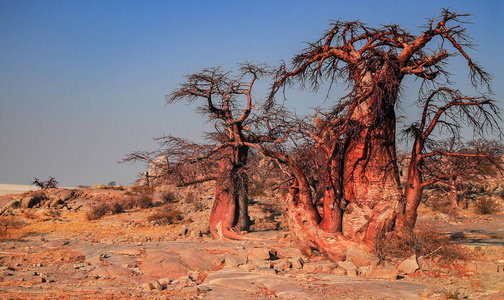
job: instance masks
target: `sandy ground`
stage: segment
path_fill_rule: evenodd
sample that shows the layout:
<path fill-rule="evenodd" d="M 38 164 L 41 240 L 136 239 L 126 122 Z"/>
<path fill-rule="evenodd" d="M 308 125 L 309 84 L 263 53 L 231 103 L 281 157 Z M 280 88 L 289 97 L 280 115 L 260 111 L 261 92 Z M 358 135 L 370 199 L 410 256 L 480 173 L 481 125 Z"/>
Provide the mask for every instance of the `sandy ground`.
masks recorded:
<path fill-rule="evenodd" d="M 32 190 L 37 190 L 38 188 L 34 186 L 25 185 L 9 184 L 0 184 L 0 196 L 12 194 L 17 194 Z"/>

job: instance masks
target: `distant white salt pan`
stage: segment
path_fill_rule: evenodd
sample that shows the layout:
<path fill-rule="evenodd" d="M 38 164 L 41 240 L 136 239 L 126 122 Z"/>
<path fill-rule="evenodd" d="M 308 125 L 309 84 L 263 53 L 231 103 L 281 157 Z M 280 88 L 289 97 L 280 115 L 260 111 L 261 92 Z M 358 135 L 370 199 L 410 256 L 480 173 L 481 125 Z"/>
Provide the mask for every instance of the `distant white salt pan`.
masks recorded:
<path fill-rule="evenodd" d="M 17 194 L 22 193 L 28 191 L 36 190 L 39 188 L 38 187 L 27 185 L 6 184 L 5 184 L 0 184 L 0 196 L 11 194 Z"/>

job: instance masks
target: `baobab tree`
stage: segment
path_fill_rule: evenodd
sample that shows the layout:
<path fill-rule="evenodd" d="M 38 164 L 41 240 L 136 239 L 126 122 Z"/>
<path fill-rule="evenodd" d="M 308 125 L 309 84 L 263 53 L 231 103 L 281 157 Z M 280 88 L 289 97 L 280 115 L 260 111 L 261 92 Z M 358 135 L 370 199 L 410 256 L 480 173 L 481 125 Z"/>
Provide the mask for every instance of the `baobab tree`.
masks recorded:
<path fill-rule="evenodd" d="M 239 66 L 239 74 L 233 77 L 231 72 L 225 72 L 218 68 L 207 68 L 197 73 L 186 76 L 186 81 L 165 98 L 168 105 L 182 100 L 192 103 L 198 101 L 201 105 L 196 109 L 214 124 L 215 131 L 207 134 L 210 143 L 206 144 L 195 143 L 169 135 L 156 139 L 160 142 L 162 150 L 154 153 L 138 152 L 130 154 L 126 160 L 132 161 L 139 160 L 147 161 L 157 166 L 160 171 L 158 176 L 180 185 L 188 185 L 206 181 L 215 180 L 215 199 L 210 216 L 210 234 L 217 239 L 243 239 L 239 232 L 248 230 L 251 222 L 248 212 L 248 191 L 249 179 L 245 169 L 249 152 L 249 147 L 243 143 L 258 138 L 247 133 L 255 121 L 252 111 L 255 107 L 252 92 L 253 87 L 257 80 L 268 74 L 269 66 L 246 63 Z M 159 164 L 151 157 L 166 156 L 166 163 Z"/>
<path fill-rule="evenodd" d="M 467 50 L 473 47 L 463 25 L 467 16 L 443 10 L 439 17 L 429 20 L 419 35 L 414 35 L 397 25 L 389 25 L 378 28 L 369 27 L 360 22 L 334 22 L 331 29 L 319 39 L 293 58 L 291 66 L 283 65 L 277 71 L 269 100 L 270 105 L 275 104 L 275 96 L 283 89 L 296 86 L 316 92 L 324 83 L 332 87 L 344 81 L 351 92 L 337 102 L 334 108 L 316 116 L 311 132 L 307 133 L 312 141 L 313 153 L 323 161 L 317 163 L 326 170 L 318 178 L 324 190 L 317 193 L 322 199 L 313 199 L 312 186 L 306 172 L 299 162 L 300 158 L 290 153 L 272 150 L 266 143 L 247 144 L 288 166 L 295 178 L 286 205 L 286 212 L 293 236 L 304 254 L 311 255 L 315 249 L 332 260 L 339 260 L 345 257 L 345 249 L 358 244 L 370 250 L 376 243 L 378 238 L 393 233 L 406 236 L 412 231 L 416 218 L 416 212 L 423 187 L 421 163 L 425 156 L 426 144 L 433 130 L 448 123 L 445 119 L 453 117 L 466 120 L 469 125 L 476 125 L 476 133 L 482 133 L 487 129 L 498 129 L 498 110 L 486 93 L 475 97 L 465 97 L 455 90 L 445 86 L 450 84 L 449 74 L 445 68 L 449 58 L 458 54 L 466 60 L 471 81 L 475 88 L 483 87 L 490 93 L 490 76 L 469 55 Z M 409 169 L 406 190 L 400 185 L 396 148 L 397 109 L 405 76 L 414 76 L 424 81 L 419 95 L 433 95 L 429 97 L 420 97 L 419 102 L 424 108 L 422 119 L 417 125 L 412 153 L 413 159 Z M 433 99 L 444 95 L 447 101 L 439 106 L 434 106 Z M 313 205 L 320 201 L 323 207 L 321 214 Z"/>

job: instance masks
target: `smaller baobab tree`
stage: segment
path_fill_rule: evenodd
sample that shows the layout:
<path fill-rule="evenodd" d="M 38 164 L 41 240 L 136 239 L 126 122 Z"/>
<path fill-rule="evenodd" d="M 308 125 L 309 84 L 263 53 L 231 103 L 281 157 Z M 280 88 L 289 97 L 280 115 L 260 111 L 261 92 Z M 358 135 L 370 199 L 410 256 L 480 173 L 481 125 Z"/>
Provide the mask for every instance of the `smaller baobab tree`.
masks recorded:
<path fill-rule="evenodd" d="M 207 68 L 197 73 L 186 76 L 186 81 L 166 96 L 167 105 L 184 100 L 190 104 L 197 102 L 201 104 L 196 110 L 206 117 L 208 121 L 213 123 L 215 131 L 206 134 L 207 144 L 195 143 L 169 135 L 158 139 L 163 149 L 155 154 L 168 156 L 168 163 L 160 166 L 163 170 L 160 174 L 168 180 L 181 185 L 188 185 L 205 181 L 215 180 L 215 198 L 210 217 L 210 231 L 213 238 L 220 239 L 243 239 L 239 232 L 248 230 L 251 223 L 248 211 L 248 189 L 249 181 L 246 168 L 250 148 L 243 143 L 251 137 L 246 134 L 255 119 L 252 112 L 255 107 L 252 91 L 253 87 L 257 80 L 268 74 L 268 66 L 245 63 L 240 65 L 238 75 L 232 76 L 232 72 L 225 72 L 220 68 Z M 141 160 L 155 162 L 151 153 L 134 153 L 126 160 Z"/>
<path fill-rule="evenodd" d="M 504 148 L 503 144 L 495 140 L 489 140 L 482 138 L 466 142 L 465 143 L 454 138 L 437 142 L 433 151 L 440 154 L 427 158 L 423 168 L 429 170 L 426 175 L 425 181 L 429 181 L 433 179 L 438 179 L 438 183 L 446 189 L 448 189 L 448 197 L 453 209 L 457 209 L 462 202 L 467 209 L 468 203 L 465 199 L 465 195 L 468 190 L 475 187 L 482 188 L 489 183 L 489 179 L 493 178 L 502 173 L 501 158 Z M 442 155 L 445 153 L 450 153 L 453 155 Z"/>
<path fill-rule="evenodd" d="M 457 180 L 485 174 L 480 168 L 493 166 L 499 168 L 500 166 L 496 156 L 499 150 L 497 145 L 482 147 L 473 151 L 463 145 L 460 130 L 465 125 L 473 128 L 474 134 L 481 136 L 488 130 L 500 132 L 498 109 L 493 100 L 485 96 L 470 97 L 462 95 L 458 90 L 442 87 L 433 91 L 427 96 L 419 99 L 418 104 L 423 106 L 421 121 L 414 123 L 402 132 L 414 140 L 411 151 L 410 160 L 404 192 L 406 200 L 405 217 L 405 225 L 410 228 L 414 227 L 417 217 L 417 209 L 422 197 L 423 189 L 435 183 L 440 183 L 452 187 L 450 195 L 453 203 L 456 203 L 456 194 Z M 431 138 L 437 133 L 451 136 L 448 140 L 436 141 Z"/>

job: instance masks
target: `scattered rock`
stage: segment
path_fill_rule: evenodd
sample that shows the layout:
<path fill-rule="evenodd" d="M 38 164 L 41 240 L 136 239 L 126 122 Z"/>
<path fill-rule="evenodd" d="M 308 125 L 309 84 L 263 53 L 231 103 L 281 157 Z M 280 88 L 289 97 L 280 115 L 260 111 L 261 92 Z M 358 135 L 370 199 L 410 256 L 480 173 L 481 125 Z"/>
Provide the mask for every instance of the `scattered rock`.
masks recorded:
<path fill-rule="evenodd" d="M 437 266 L 432 260 L 424 258 L 418 258 L 417 261 L 419 266 L 422 271 L 431 271 L 437 267 Z"/>
<path fill-rule="evenodd" d="M 486 274 L 497 273 L 500 266 L 496 263 L 483 261 L 470 261 L 468 262 L 467 263 L 467 269 L 472 272 L 474 272 L 480 274 Z"/>
<path fill-rule="evenodd" d="M 292 264 L 292 268 L 295 269 L 299 269 L 303 268 L 304 262 L 303 258 L 302 257 L 298 257 L 298 258 L 293 259 L 292 263 L 290 264 Z"/>
<path fill-rule="evenodd" d="M 488 259 L 493 260 L 498 260 L 504 258 L 504 256 L 502 252 L 502 248 L 495 246 L 491 246 L 487 247 L 484 253 L 484 254 Z"/>
<path fill-rule="evenodd" d="M 489 290 L 499 291 L 503 291 L 504 289 L 504 274 L 484 274 L 482 275 L 476 275 L 471 277 L 470 279 L 471 285 L 475 288 Z"/>
<path fill-rule="evenodd" d="M 380 260 L 377 256 L 359 247 L 352 247 L 348 249 L 347 248 L 346 259 L 344 260 L 352 262 L 357 266 L 366 266 L 371 265 L 372 267 L 376 267 Z"/>
<path fill-rule="evenodd" d="M 175 279 L 187 274 L 187 270 L 177 254 L 159 250 L 155 250 L 151 251 L 147 251 L 146 259 L 141 263 L 140 268 L 143 272 L 148 273 L 152 276 L 162 277 L 166 277 L 171 279 Z"/>
<path fill-rule="evenodd" d="M 261 260 L 268 260 L 276 256 L 276 251 L 265 248 L 250 248 L 248 254 L 248 261 Z"/>
<path fill-rule="evenodd" d="M 398 267 L 399 270 L 403 271 L 407 274 L 411 274 L 415 272 L 415 271 L 419 269 L 419 264 L 418 266 L 416 255 L 413 255 L 402 262 Z"/>
<path fill-rule="evenodd" d="M 83 262 L 81 263 L 75 263 L 73 266 L 74 269 L 78 269 L 89 266 L 91 264 L 87 262 Z"/>
<path fill-rule="evenodd" d="M 305 272 L 310 273 L 331 273 L 334 268 L 335 270 L 336 266 L 334 263 L 326 261 L 321 261 L 317 262 L 312 262 L 304 264 L 303 269 Z"/>
<path fill-rule="evenodd" d="M 371 279 L 393 280 L 396 280 L 398 275 L 398 271 L 394 268 L 384 268 L 382 269 L 372 269 L 363 273 L 362 275 L 366 278 Z"/>
<path fill-rule="evenodd" d="M 357 270 L 357 266 L 352 262 L 348 261 L 340 261 L 342 262 L 338 262 L 337 266 L 347 271 L 347 272 L 351 270 Z"/>

